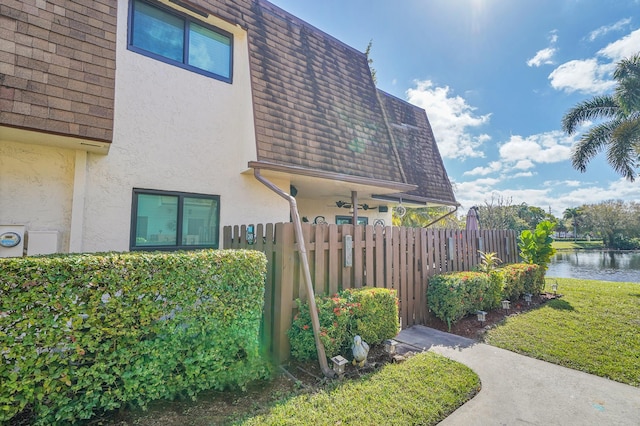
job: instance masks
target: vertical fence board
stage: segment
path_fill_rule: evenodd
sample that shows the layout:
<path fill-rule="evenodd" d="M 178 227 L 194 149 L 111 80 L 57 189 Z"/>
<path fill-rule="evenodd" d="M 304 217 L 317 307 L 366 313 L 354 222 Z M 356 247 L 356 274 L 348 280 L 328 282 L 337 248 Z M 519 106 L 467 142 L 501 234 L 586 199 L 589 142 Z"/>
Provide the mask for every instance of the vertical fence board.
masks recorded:
<path fill-rule="evenodd" d="M 409 305 L 407 279 L 407 236 L 408 228 L 400 228 L 400 240 L 399 255 L 400 259 L 399 270 L 399 287 L 401 291 L 400 295 L 401 305 L 401 315 L 403 327 L 406 327 L 408 323 L 408 315 Z"/>
<path fill-rule="evenodd" d="M 376 286 L 375 285 L 374 268 L 374 228 L 371 224 L 364 227 L 365 234 L 364 255 L 364 285 L 372 287 Z"/>
<path fill-rule="evenodd" d="M 354 249 L 353 266 L 352 270 L 353 272 L 353 288 L 360 288 L 363 286 L 364 262 L 364 251 L 363 230 L 363 226 L 353 226 L 353 245 Z"/>
<path fill-rule="evenodd" d="M 385 227 L 384 250 L 384 264 L 385 262 L 384 270 L 385 268 L 384 275 L 385 273 L 384 282 L 385 282 L 384 287 L 387 288 L 393 288 L 393 233 L 395 232 L 391 226 Z"/>
<path fill-rule="evenodd" d="M 313 253 L 315 262 L 314 279 L 314 289 L 317 294 L 328 294 L 329 290 L 326 280 L 328 276 L 327 270 L 326 257 L 328 246 L 324 246 L 328 236 L 326 231 L 328 230 L 326 224 L 323 224 L 314 226 L 314 253 Z"/>
<path fill-rule="evenodd" d="M 343 252 L 342 261 L 343 266 L 342 269 L 342 289 L 353 288 L 352 275 L 354 267 L 348 267 L 344 265 L 344 260 L 345 256 Z M 342 232 L 342 246 L 344 251 L 344 245 L 345 235 L 351 235 L 354 241 L 356 237 L 353 237 L 353 226 L 349 224 L 339 225 Z M 351 252 L 355 252 L 355 242 L 354 243 L 354 248 Z M 355 255 L 354 255 L 353 263 L 355 264 Z"/>
<path fill-rule="evenodd" d="M 340 283 L 339 279 L 341 266 L 340 257 L 343 253 L 342 249 L 339 247 L 338 232 L 337 225 L 332 224 L 328 226 L 329 253 L 328 257 L 329 261 L 329 275 L 328 279 L 329 283 L 329 294 L 332 295 L 338 292 Z"/>
<path fill-rule="evenodd" d="M 376 226 L 374 229 L 375 249 L 375 261 L 374 259 L 375 267 L 375 287 L 385 287 L 384 281 L 385 277 L 385 241 L 384 228 L 380 226 Z"/>

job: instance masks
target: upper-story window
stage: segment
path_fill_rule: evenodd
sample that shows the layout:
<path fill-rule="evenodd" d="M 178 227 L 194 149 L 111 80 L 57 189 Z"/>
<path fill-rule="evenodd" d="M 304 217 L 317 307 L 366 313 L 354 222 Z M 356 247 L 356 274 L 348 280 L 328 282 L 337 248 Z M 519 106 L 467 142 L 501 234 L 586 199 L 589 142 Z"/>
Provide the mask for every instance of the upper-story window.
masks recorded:
<path fill-rule="evenodd" d="M 231 34 L 173 10 L 140 0 L 133 0 L 131 4 L 128 45 L 129 49 L 150 57 L 205 75 L 230 83 L 232 79 L 232 46 L 233 38 Z"/>

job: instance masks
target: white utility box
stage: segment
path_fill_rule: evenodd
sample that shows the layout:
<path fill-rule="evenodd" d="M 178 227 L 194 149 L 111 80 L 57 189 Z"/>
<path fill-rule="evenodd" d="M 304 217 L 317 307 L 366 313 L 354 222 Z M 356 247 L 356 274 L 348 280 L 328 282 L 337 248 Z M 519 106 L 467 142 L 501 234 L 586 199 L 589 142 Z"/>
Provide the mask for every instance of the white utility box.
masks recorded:
<path fill-rule="evenodd" d="M 29 256 L 51 254 L 58 253 L 58 231 L 27 231 L 27 255 Z"/>
<path fill-rule="evenodd" d="M 22 257 L 24 254 L 24 245 L 25 225 L 0 225 L 0 257 Z"/>

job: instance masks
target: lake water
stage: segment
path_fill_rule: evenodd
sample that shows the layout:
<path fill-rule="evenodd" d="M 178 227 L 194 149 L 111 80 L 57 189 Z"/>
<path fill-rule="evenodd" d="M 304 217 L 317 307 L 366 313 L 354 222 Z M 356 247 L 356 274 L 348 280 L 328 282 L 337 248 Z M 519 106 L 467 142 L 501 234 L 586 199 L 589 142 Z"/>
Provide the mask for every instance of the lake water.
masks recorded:
<path fill-rule="evenodd" d="M 589 279 L 606 281 L 625 282 L 635 282 L 640 283 L 640 252 L 636 252 L 575 251 L 573 252 L 557 252 L 552 260 L 546 275 L 548 277 Z"/>

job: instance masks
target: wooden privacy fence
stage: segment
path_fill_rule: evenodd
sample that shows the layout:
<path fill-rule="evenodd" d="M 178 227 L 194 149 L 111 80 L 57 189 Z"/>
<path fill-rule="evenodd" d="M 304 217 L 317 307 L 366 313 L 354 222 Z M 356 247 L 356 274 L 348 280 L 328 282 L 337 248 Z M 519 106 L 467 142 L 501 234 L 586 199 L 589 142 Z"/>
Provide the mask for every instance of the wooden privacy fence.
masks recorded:
<path fill-rule="evenodd" d="M 428 317 L 426 294 L 429 277 L 437 274 L 473 269 L 479 262 L 479 251 L 496 253 L 503 263 L 519 262 L 516 231 L 476 231 L 366 226 L 324 224 L 314 225 L 303 223 L 302 227 L 315 295 L 332 295 L 343 289 L 367 286 L 396 289 L 399 300 L 400 321 L 403 328 L 418 324 L 425 324 Z M 306 299 L 307 293 L 292 222 L 262 225 L 225 226 L 223 230 L 223 249 L 253 249 L 265 253 L 268 261 L 265 297 L 263 336 L 271 354 L 279 362 L 289 357 L 289 343 L 286 332 L 291 327 L 296 298 Z"/>

